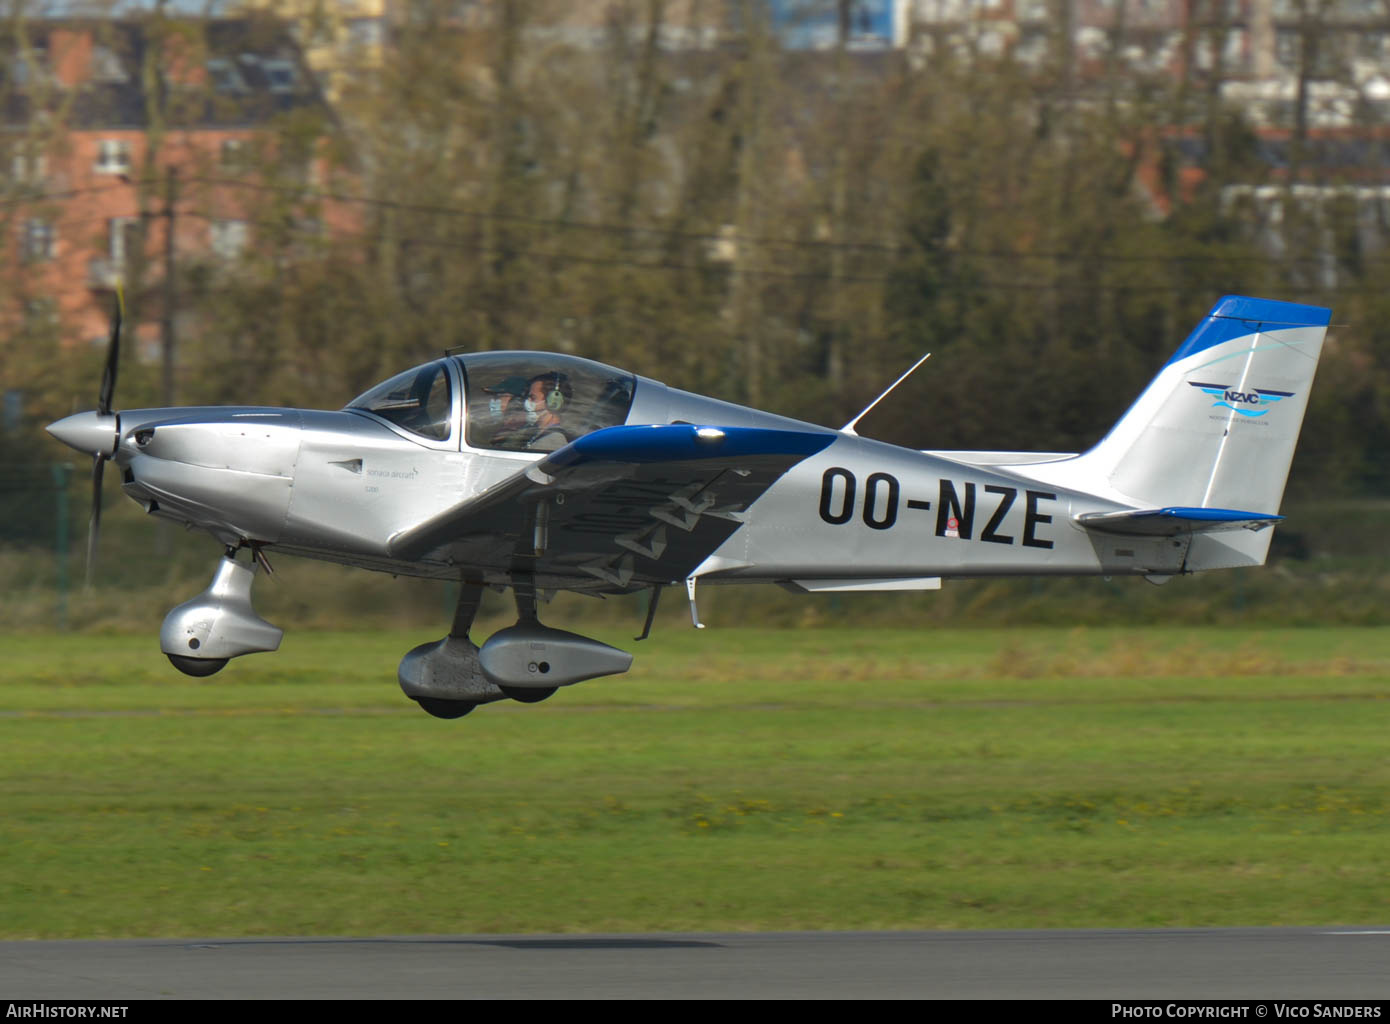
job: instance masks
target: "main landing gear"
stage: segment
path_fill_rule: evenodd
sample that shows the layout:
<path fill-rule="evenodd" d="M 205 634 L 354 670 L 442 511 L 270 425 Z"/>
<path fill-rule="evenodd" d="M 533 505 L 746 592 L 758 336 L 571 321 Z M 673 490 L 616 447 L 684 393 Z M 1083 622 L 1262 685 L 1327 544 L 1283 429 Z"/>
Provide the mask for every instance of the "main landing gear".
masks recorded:
<path fill-rule="evenodd" d="M 537 618 L 534 582 L 529 575 L 517 575 L 513 581 L 519 622 L 496 633 L 479 648 L 468 635 L 481 601 L 482 585 L 464 583 L 461 590 L 450 634 L 440 641 L 416 647 L 405 656 L 398 669 L 398 680 L 403 691 L 431 715 L 442 718 L 461 718 L 480 704 L 508 698 L 524 703 L 538 703 L 553 695 L 559 687 L 599 676 L 628 671 L 632 655 L 589 638 L 544 626 Z"/>
<path fill-rule="evenodd" d="M 507 699 L 529 704 L 546 700 L 561 687 L 595 677 L 626 672 L 633 656 L 598 641 L 540 624 L 537 615 L 534 582 L 530 574 L 518 574 L 512 579 L 519 621 L 493 635 L 479 648 L 469 634 L 481 602 L 482 585 L 466 583 L 462 586 L 449 635 L 436 642 L 420 645 L 406 654 L 397 670 L 402 691 L 431 715 L 445 719 L 461 718 L 483 703 Z M 259 566 L 270 567 L 254 544 L 249 562 L 238 561 L 239 549 L 229 545 L 207 590 L 170 611 L 161 628 L 161 649 L 179 671 L 194 677 L 209 677 L 222 669 L 232 657 L 278 649 L 284 632 L 258 616 L 251 605 L 251 586 Z"/>
<path fill-rule="evenodd" d="M 398 681 L 404 693 L 435 718 L 456 719 L 467 715 L 480 704 L 505 699 L 507 694 L 483 675 L 479 662 L 479 649 L 471 640 L 469 632 L 481 602 L 482 585 L 464 583 L 460 592 L 450 634 L 438 641 L 417 646 L 406 654 L 398 667 Z"/>

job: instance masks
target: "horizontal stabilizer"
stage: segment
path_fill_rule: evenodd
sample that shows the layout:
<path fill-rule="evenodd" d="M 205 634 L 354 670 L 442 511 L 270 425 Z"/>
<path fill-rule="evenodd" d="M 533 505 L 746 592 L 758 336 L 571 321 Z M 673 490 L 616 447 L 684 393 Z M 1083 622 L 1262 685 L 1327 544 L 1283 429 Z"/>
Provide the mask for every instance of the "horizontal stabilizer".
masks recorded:
<path fill-rule="evenodd" d="M 1105 513 L 1089 513 L 1078 516 L 1076 521 L 1086 529 L 1113 534 L 1136 536 L 1171 536 L 1190 533 L 1203 533 L 1226 530 L 1243 529 L 1258 531 L 1273 525 L 1285 518 L 1280 515 L 1229 509 L 1194 507 L 1169 507 L 1156 509 L 1133 510 Z"/>
<path fill-rule="evenodd" d="M 819 593 L 940 590 L 942 583 L 941 577 L 904 577 L 900 578 L 880 578 L 850 579 L 842 578 L 820 579 L 799 579 L 788 581 L 788 588 L 796 592 Z"/>

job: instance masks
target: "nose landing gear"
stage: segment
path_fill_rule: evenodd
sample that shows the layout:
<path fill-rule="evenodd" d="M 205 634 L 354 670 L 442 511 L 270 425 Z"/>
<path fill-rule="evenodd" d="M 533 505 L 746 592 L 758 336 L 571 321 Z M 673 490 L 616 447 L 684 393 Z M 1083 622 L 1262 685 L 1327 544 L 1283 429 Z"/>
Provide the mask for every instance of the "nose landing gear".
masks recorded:
<path fill-rule="evenodd" d="M 284 632 L 258 616 L 252 607 L 250 593 L 257 566 L 256 561 L 247 566 L 236 561 L 236 549 L 230 548 L 220 562 L 211 584 L 202 594 L 170 611 L 161 626 L 161 648 L 174 666 L 187 675 L 198 677 L 210 676 L 224 667 L 231 658 L 251 653 L 277 650 Z"/>

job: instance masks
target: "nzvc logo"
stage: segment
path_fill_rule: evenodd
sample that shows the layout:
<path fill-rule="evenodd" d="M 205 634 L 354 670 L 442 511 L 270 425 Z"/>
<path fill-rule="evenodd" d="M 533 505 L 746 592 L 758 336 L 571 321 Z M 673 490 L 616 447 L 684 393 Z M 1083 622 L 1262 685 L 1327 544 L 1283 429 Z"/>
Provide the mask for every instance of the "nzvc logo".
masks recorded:
<path fill-rule="evenodd" d="M 1229 385 L 1188 381 L 1190 385 L 1215 398 L 1211 406 L 1229 408 L 1244 417 L 1253 418 L 1264 416 L 1272 405 L 1284 399 L 1293 397 L 1295 393 L 1256 388 L 1249 391 L 1232 390 Z"/>

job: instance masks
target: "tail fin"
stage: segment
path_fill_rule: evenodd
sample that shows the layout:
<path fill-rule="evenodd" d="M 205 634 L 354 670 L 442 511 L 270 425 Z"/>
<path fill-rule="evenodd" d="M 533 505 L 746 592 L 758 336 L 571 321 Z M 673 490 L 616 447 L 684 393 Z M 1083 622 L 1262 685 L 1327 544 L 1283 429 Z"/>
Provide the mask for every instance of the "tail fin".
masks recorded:
<path fill-rule="evenodd" d="M 1269 514 L 1278 512 L 1331 311 L 1325 308 L 1229 295 L 1220 299 L 1109 434 L 1088 452 L 1070 462 L 1065 475 L 1080 487 L 1142 507 L 1239 510 Z M 1271 531 L 1236 531 L 1198 538 L 1188 556 L 1189 570 L 1263 563 Z"/>

